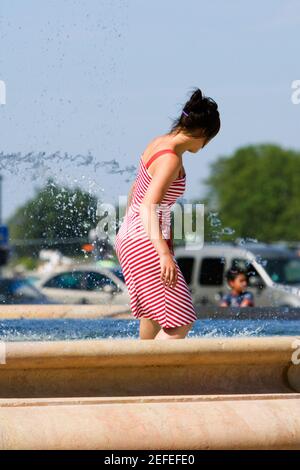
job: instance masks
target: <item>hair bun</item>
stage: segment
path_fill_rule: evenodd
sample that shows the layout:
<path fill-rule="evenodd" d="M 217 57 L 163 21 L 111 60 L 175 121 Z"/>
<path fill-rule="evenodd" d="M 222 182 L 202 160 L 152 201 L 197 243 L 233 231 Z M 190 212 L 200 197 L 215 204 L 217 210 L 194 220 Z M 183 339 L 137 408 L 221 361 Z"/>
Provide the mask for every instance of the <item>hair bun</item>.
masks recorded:
<path fill-rule="evenodd" d="M 209 97 L 205 97 L 205 103 L 208 109 L 212 111 L 216 111 L 218 109 L 218 105 L 217 104 L 213 99 Z"/>
<path fill-rule="evenodd" d="M 193 91 L 190 97 L 183 107 L 183 109 L 179 118 L 175 120 L 170 131 L 178 131 L 182 129 L 186 134 L 195 137 L 206 137 L 205 144 L 215 136 L 219 132 L 220 126 L 220 117 L 217 103 L 211 98 L 204 95 L 200 88 L 196 87 Z"/>
<path fill-rule="evenodd" d="M 218 110 L 218 106 L 216 102 L 211 98 L 205 96 L 199 88 L 196 88 L 193 92 L 189 100 L 184 107 L 184 110 L 190 112 L 194 113 L 199 114 L 203 113 L 209 115 L 214 113 Z"/>
<path fill-rule="evenodd" d="M 188 108 L 192 111 L 199 109 L 199 107 L 201 107 L 203 103 L 203 96 L 202 92 L 198 87 L 192 94 L 188 102 Z"/>

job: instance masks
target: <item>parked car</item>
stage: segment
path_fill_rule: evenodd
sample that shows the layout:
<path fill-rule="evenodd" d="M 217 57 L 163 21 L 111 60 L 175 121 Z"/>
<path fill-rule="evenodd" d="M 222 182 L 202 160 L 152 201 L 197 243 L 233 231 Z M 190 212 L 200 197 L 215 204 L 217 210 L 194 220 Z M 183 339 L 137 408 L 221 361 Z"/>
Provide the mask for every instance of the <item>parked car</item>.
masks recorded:
<path fill-rule="evenodd" d="M 0 305 L 5 304 L 48 304 L 57 303 L 52 301 L 36 287 L 30 283 L 27 279 L 21 278 L 0 278 Z"/>
<path fill-rule="evenodd" d="M 101 268 L 92 264 L 84 264 L 82 265 L 77 265 L 67 269 L 65 268 L 56 270 L 49 274 L 41 276 L 38 280 L 35 280 L 35 284 L 47 297 L 60 303 L 69 304 L 108 304 L 122 305 L 129 304 L 129 293 L 122 274 L 118 268 Z"/>
<path fill-rule="evenodd" d="M 232 267 L 240 267 L 245 270 L 249 276 L 249 284 L 247 289 L 254 294 L 255 306 L 292 307 L 300 307 L 300 257 L 296 256 L 294 252 L 288 249 L 280 248 L 265 244 L 245 244 L 241 247 L 230 243 L 225 244 L 206 244 L 198 248 L 196 246 L 188 250 L 184 247 L 175 248 L 174 254 L 178 264 L 181 269 L 192 295 L 193 300 L 196 306 L 207 305 L 218 305 L 222 295 L 229 291 L 225 277 L 226 271 Z"/>
<path fill-rule="evenodd" d="M 125 280 L 123 272 L 121 266 L 115 266 L 117 267 L 107 268 L 116 275 L 122 282 L 123 283 L 125 284 Z"/>

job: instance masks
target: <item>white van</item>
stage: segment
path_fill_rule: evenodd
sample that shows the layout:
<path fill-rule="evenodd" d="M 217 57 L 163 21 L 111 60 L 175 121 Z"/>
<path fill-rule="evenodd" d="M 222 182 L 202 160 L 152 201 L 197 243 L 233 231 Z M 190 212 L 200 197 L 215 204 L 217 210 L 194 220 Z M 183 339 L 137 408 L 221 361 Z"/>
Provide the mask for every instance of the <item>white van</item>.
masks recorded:
<path fill-rule="evenodd" d="M 232 267 L 239 267 L 245 270 L 249 276 L 249 284 L 247 289 L 253 293 L 255 301 L 255 306 L 290 307 L 300 307 L 300 257 L 290 250 L 276 247 L 266 244 L 259 244 L 251 243 L 238 246 L 233 243 L 213 243 L 198 247 L 195 244 L 192 248 L 178 247 L 174 249 L 175 258 L 185 278 L 191 292 L 195 306 L 212 305 L 218 305 L 222 295 L 230 291 L 225 277 L 226 271 Z"/>

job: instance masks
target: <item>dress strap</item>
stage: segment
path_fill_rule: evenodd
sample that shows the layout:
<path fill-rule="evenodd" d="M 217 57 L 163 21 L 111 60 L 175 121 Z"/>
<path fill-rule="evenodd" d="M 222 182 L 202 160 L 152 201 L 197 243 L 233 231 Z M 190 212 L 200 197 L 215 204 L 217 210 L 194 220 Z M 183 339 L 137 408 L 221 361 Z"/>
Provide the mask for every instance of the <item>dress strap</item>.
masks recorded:
<path fill-rule="evenodd" d="M 173 154 L 177 155 L 175 151 L 171 149 L 165 149 L 157 152 L 153 155 L 150 158 L 147 162 L 147 164 L 145 165 L 147 169 L 156 158 L 165 153 L 175 153 Z"/>

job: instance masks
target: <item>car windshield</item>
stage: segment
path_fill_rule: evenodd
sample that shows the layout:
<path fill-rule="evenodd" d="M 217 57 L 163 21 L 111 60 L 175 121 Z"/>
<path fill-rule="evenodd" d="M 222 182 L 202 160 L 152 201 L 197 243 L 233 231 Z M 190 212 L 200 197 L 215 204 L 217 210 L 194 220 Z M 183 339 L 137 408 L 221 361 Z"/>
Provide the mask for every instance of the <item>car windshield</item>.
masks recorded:
<path fill-rule="evenodd" d="M 274 282 L 279 283 L 291 285 L 296 284 L 300 284 L 300 258 L 294 257 L 289 257 L 285 258 L 265 258 L 265 268 L 267 272 L 271 278 Z"/>
<path fill-rule="evenodd" d="M 123 273 L 121 268 L 112 268 L 111 270 L 125 285 L 125 281 Z"/>
<path fill-rule="evenodd" d="M 20 297 L 24 296 L 27 298 L 34 298 L 39 299 L 44 296 L 38 291 L 40 290 L 36 289 L 28 280 L 19 279 L 21 280 L 14 280 L 12 284 L 11 285 L 11 292 L 13 295 L 20 296 Z"/>

